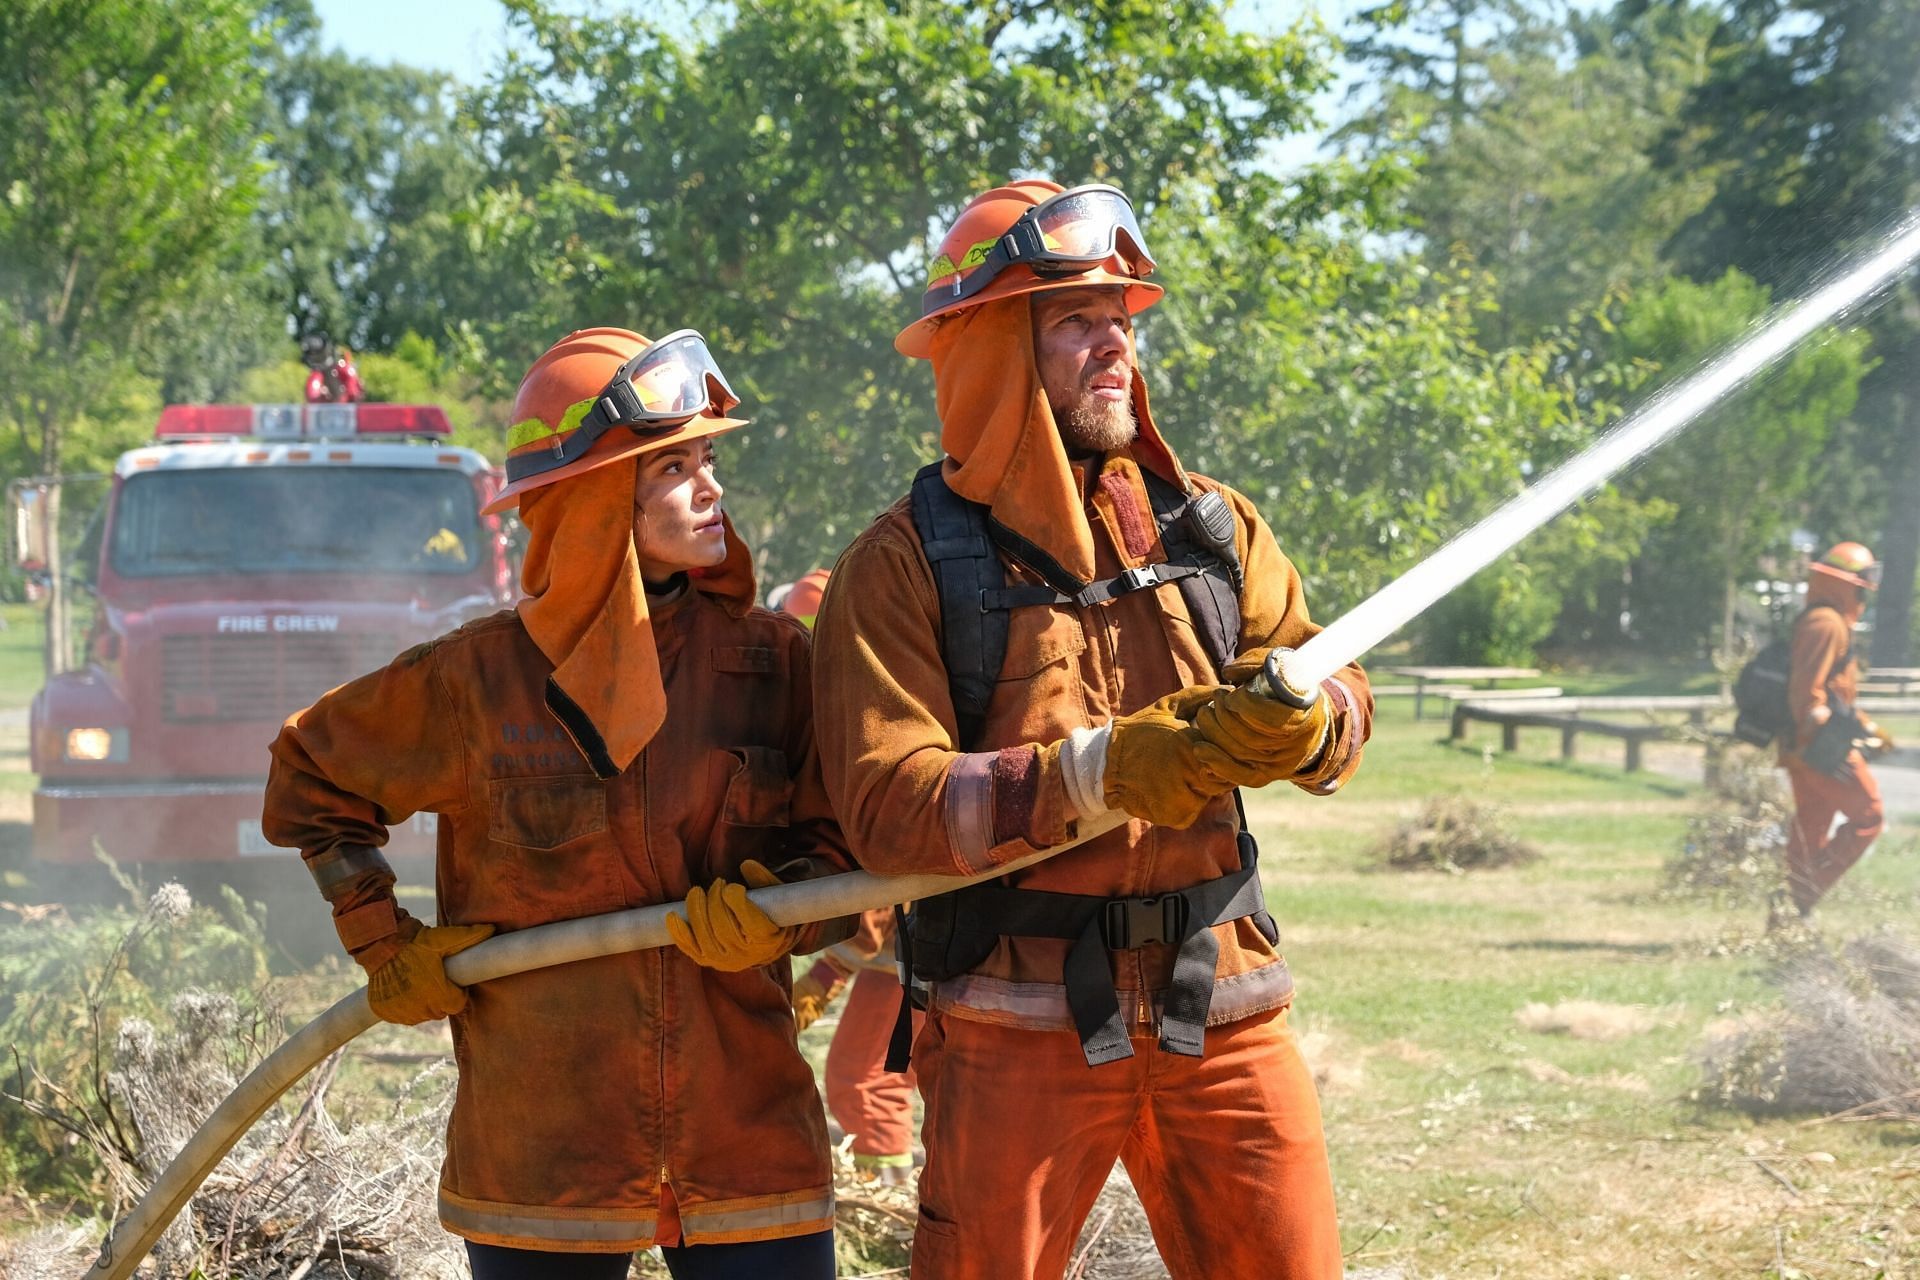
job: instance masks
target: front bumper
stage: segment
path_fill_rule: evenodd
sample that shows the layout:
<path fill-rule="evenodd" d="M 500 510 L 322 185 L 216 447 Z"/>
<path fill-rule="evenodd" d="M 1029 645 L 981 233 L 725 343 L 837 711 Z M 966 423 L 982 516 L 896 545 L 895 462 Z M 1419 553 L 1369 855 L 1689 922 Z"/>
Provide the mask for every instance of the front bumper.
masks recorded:
<path fill-rule="evenodd" d="M 164 780 L 104 783 L 46 779 L 33 793 L 35 861 L 53 864 L 92 864 L 96 848 L 121 865 L 299 862 L 299 851 L 268 844 L 260 830 L 264 779 Z M 391 831 L 386 853 L 404 879 L 423 868 L 430 877 L 436 845 L 436 816 L 419 814 Z"/>

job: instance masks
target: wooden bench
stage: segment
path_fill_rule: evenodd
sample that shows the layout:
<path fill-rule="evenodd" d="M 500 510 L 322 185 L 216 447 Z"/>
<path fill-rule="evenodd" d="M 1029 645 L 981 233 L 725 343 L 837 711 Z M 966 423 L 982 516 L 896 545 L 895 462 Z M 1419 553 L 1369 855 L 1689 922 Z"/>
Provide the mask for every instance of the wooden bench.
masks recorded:
<path fill-rule="evenodd" d="M 1520 667 L 1422 666 L 1403 666 L 1386 669 L 1388 673 L 1407 677 L 1414 681 L 1415 720 L 1423 719 L 1425 695 L 1436 682 L 1457 683 L 1480 681 L 1490 690 L 1498 680 L 1535 678 L 1540 675 L 1539 669 Z"/>
<path fill-rule="evenodd" d="M 1551 701 L 1558 703 L 1566 699 L 1563 689 L 1555 685 L 1512 689 L 1492 690 L 1467 690 L 1442 695 L 1455 702 L 1493 703 Z"/>
<path fill-rule="evenodd" d="M 1624 769 L 1633 773 L 1643 768 L 1643 748 L 1646 741 L 1667 739 L 1676 732 L 1669 726 L 1657 724 L 1625 724 L 1586 717 L 1577 710 L 1560 707 L 1546 709 L 1488 700 L 1469 700 L 1455 704 L 1450 729 L 1450 741 L 1465 741 L 1469 721 L 1477 720 L 1501 726 L 1503 750 L 1510 753 L 1518 750 L 1519 730 L 1524 727 L 1551 728 L 1561 731 L 1561 759 L 1575 760 L 1578 735 L 1588 733 L 1617 738 L 1625 744 Z"/>

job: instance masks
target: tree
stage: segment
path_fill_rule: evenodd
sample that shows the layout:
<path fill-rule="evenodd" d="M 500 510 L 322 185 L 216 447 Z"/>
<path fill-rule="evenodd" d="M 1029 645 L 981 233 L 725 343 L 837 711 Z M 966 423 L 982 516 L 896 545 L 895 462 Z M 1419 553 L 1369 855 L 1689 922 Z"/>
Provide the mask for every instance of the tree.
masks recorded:
<path fill-rule="evenodd" d="M 1369 210 L 1393 203 L 1404 172 L 1389 163 L 1384 169 L 1326 171 L 1302 193 L 1274 188 L 1249 208 L 1222 208 L 1197 189 L 1170 206 L 1172 241 L 1162 244 L 1169 278 L 1182 282 L 1146 319 L 1144 343 L 1160 421 L 1192 466 L 1229 480 L 1255 498 L 1308 582 L 1317 613 L 1336 617 L 1583 444 L 1614 409 L 1563 375 L 1560 351 L 1551 342 L 1495 353 L 1481 348 L 1474 326 L 1494 284 L 1482 272 L 1432 269 L 1416 252 L 1383 253 L 1344 229 L 1379 221 Z M 1416 628 L 1424 653 L 1465 662 L 1525 659 L 1555 623 L 1564 583 L 1585 581 L 1570 566 L 1622 562 L 1636 552 L 1648 522 L 1662 513 L 1609 491 L 1600 520 L 1586 510 L 1570 512 L 1423 618 Z"/>
<path fill-rule="evenodd" d="M 1635 494 L 1666 500 L 1676 512 L 1672 521 L 1654 535 L 1635 572 L 1635 614 L 1651 632 L 1687 647 L 1711 630 L 1716 600 L 1722 653 L 1735 657 L 1735 608 L 1741 581 L 1756 575 L 1762 555 L 1783 548 L 1787 533 L 1801 520 L 1818 461 L 1835 426 L 1851 412 L 1867 368 L 1868 336 L 1860 330 L 1826 331 L 1811 338 L 1769 376 L 1714 411 L 1710 419 L 1658 450 L 1628 485 Z M 1694 364 L 1741 338 L 1769 308 L 1768 288 L 1732 270 L 1707 285 L 1677 277 L 1629 302 L 1619 325 L 1618 357 L 1656 372 L 1654 384 L 1685 374 Z"/>
<path fill-rule="evenodd" d="M 1802 291 L 1839 256 L 1864 248 L 1920 202 L 1920 60 L 1920 0 L 1732 0 L 1712 43 L 1710 75 L 1694 93 L 1660 156 L 1671 169 L 1708 167 L 1717 175 L 1713 199 L 1677 233 L 1670 252 L 1689 273 L 1704 277 L 1732 265 L 1786 296 Z M 1860 389 L 1861 431 L 1837 437 L 1827 470 L 1857 485 L 1844 508 L 1828 503 L 1826 536 L 1866 537 L 1882 513 L 1880 548 L 1887 564 L 1871 658 L 1878 664 L 1904 665 L 1912 653 L 1914 588 L 1920 567 L 1920 352 L 1920 290 L 1910 277 L 1869 321 L 1879 364 Z"/>
<path fill-rule="evenodd" d="M 1343 133 L 1373 146 L 1401 137 L 1417 140 L 1422 179 L 1406 188 L 1406 212 L 1436 269 L 1458 260 L 1486 269 L 1494 279 L 1493 306 L 1482 313 L 1478 329 L 1492 347 L 1527 341 L 1601 304 L 1608 294 L 1663 274 L 1659 253 L 1684 219 L 1699 209 L 1711 191 L 1710 174 L 1659 168 L 1649 154 L 1671 125 L 1686 95 L 1705 75 L 1707 45 L 1718 21 L 1711 11 L 1684 0 L 1637 13 L 1626 4 L 1604 14 L 1569 14 L 1562 25 L 1516 4 L 1399 5 L 1373 10 L 1348 56 L 1399 75 Z M 1431 28 L 1445 14 L 1444 34 Z"/>
<path fill-rule="evenodd" d="M 260 171 L 253 130 L 260 89 L 252 5 L 243 0 L 12 0 L 0 14 L 0 218 L 0 410 L 37 469 L 56 474 L 66 460 L 66 440 L 82 418 L 110 419 L 147 387 L 137 375 L 171 320 L 193 309 L 218 282 L 218 268 L 245 230 L 256 201 Z M 64 655 L 65 637 L 49 626 L 49 654 Z"/>
<path fill-rule="evenodd" d="M 1195 0 L 968 5 L 954 0 L 755 0 L 681 24 L 632 13 L 576 17 L 517 0 L 512 7 L 526 46 L 463 107 L 492 163 L 488 182 L 465 205 L 423 273 L 448 285 L 448 326 L 502 391 L 555 336 L 585 324 L 619 323 L 650 333 L 690 325 L 706 333 L 745 396 L 753 431 L 724 449 L 738 517 L 768 571 L 785 577 L 827 560 L 869 518 L 901 493 L 914 467 L 935 453 L 938 430 L 926 372 L 892 351 L 892 334 L 917 311 L 930 240 L 970 195 L 1013 174 L 1044 171 L 1066 183 L 1104 179 L 1122 184 L 1151 223 L 1177 185 L 1198 181 L 1234 198 L 1270 141 L 1306 121 L 1308 101 L 1328 75 L 1325 41 L 1309 29 L 1266 38 L 1230 30 L 1216 6 Z"/>

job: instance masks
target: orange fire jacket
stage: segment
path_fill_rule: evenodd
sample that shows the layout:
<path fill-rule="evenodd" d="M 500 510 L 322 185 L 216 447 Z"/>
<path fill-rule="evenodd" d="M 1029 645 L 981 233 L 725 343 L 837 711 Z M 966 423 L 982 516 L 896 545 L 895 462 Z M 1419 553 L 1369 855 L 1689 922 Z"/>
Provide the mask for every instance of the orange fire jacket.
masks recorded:
<path fill-rule="evenodd" d="M 851 868 L 820 779 L 812 731 L 807 631 L 793 620 L 691 591 L 652 615 L 668 708 L 662 729 L 626 770 L 602 782 L 542 701 L 551 666 L 512 612 L 474 622 L 330 693 L 290 721 L 276 742 L 264 813 L 267 837 L 313 858 L 341 845 L 383 845 L 388 827 L 418 810 L 439 813 L 437 892 L 442 923 L 494 923 L 500 932 L 672 900 L 755 857 L 790 881 Z M 833 1203 L 825 1121 L 809 1067 L 796 1049 L 788 961 L 732 974 L 703 969 L 669 946 L 524 973 L 474 987 L 467 1012 L 451 1021 L 459 1078 L 440 1189 L 440 1216 L 446 1228 L 473 1241 L 549 1251 L 616 1252 L 660 1242 L 727 1243 L 809 1234 L 832 1226 Z M 803 929 L 798 950 L 812 950 L 847 936 L 851 920 Z M 390 877 L 355 887 L 357 902 L 390 890 Z"/>
<path fill-rule="evenodd" d="M 1069 837 L 1071 811 L 1058 776 L 1043 776 L 1041 746 L 1145 705 L 1188 684 L 1220 679 L 1175 585 L 1136 591 L 1099 606 L 1023 607 L 1012 612 L 1007 654 L 979 742 L 960 747 L 944 661 L 936 583 L 903 500 L 857 537 L 834 571 L 815 631 L 816 712 L 824 775 L 857 860 L 876 873 L 974 874 Z M 1014 887 L 1115 896 L 1157 895 L 1228 874 L 1239 867 L 1234 801 L 1222 796 L 1184 831 L 1134 821 L 1075 850 L 1005 878 Z M 1068 940 L 1003 937 L 987 961 L 957 979 L 936 984 L 931 1002 L 960 1017 L 1030 1028 L 1071 1028 L 1062 977 Z M 1309 619 L 1299 576 L 1248 499 L 1205 477 L 1189 475 L 1196 487 L 1222 490 L 1233 507 L 1246 586 L 1241 596 L 1241 653 L 1258 656 L 1274 645 L 1298 646 L 1320 630 Z M 1090 475 L 1088 465 L 1076 466 L 1101 577 L 1165 559 L 1140 469 L 1131 455 L 1119 452 Z M 1230 1022 L 1289 1003 L 1293 984 L 1284 960 L 1249 918 L 1213 927 L 1220 945 L 1209 1024 Z M 1369 684 L 1357 664 L 1327 682 L 1334 720 L 1330 745 L 1318 765 L 1293 783 L 1310 793 L 1329 794 L 1356 770 L 1373 712 Z M 1140 950 L 1109 952 L 1122 1010 L 1136 1023 L 1154 1024 L 1177 948 L 1154 943 Z M 1010 584 L 1039 584 L 1039 577 L 1005 557 Z"/>
<path fill-rule="evenodd" d="M 1820 727 L 1813 720 L 1814 709 L 1834 703 L 1850 708 L 1858 696 L 1857 661 L 1850 656 L 1853 629 L 1841 603 L 1835 603 L 1816 590 L 1810 592 L 1807 611 L 1799 618 L 1793 630 L 1788 688 L 1788 703 L 1795 728 L 1793 746 L 1804 750 Z"/>

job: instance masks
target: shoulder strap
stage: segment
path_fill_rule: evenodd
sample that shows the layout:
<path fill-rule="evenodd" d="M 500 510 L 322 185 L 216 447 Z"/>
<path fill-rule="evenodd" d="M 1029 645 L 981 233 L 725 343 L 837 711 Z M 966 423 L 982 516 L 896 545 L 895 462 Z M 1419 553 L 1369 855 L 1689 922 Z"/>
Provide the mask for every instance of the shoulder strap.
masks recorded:
<path fill-rule="evenodd" d="M 1218 671 L 1222 670 L 1238 656 L 1241 619 L 1238 590 L 1242 571 L 1232 539 L 1231 514 L 1218 494 L 1210 491 L 1191 499 L 1153 471 L 1141 468 L 1168 560 L 1175 564 L 1194 564 L 1202 571 L 1179 579 L 1177 584 L 1203 642 Z M 1227 517 L 1225 527 L 1217 530 L 1207 517 L 1219 514 L 1201 507 L 1205 499 L 1214 499 Z M 1195 522 L 1202 522 L 1202 536 L 1196 536 Z"/>
<path fill-rule="evenodd" d="M 945 481 L 938 461 L 919 470 L 911 489 L 911 511 L 922 548 L 933 570 L 940 603 L 941 648 L 953 699 L 961 749 L 969 747 L 978 737 L 1008 644 L 1009 614 L 1003 610 L 982 607 L 987 593 L 1005 588 L 1006 574 L 994 549 L 986 509 L 955 494 Z"/>

